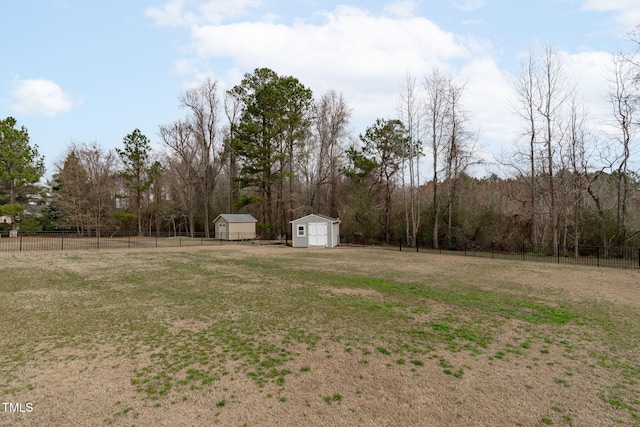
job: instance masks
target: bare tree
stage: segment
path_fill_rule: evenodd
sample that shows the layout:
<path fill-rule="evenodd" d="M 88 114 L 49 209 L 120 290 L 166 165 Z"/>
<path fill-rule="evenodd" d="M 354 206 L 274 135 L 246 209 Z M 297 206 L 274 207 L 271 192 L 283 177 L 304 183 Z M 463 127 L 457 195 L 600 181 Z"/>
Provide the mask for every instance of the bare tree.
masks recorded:
<path fill-rule="evenodd" d="M 344 140 L 348 135 L 348 127 L 351 111 L 344 100 L 343 96 L 332 90 L 323 95 L 315 106 L 314 134 L 312 139 L 315 143 L 316 152 L 311 155 L 315 162 L 312 193 L 310 200 L 314 209 L 318 213 L 325 209 L 329 215 L 337 215 L 338 211 L 337 206 L 338 181 L 341 164 L 341 158 L 344 148 Z"/>
<path fill-rule="evenodd" d="M 419 191 L 420 183 L 420 166 L 422 155 L 422 131 L 421 124 L 422 112 L 420 103 L 421 99 L 416 87 L 416 80 L 411 74 L 407 73 L 404 80 L 398 106 L 399 119 L 404 123 L 407 133 L 408 142 L 406 146 L 407 150 L 404 154 L 403 167 L 403 196 L 405 216 L 405 232 L 408 246 L 416 245 L 421 220 Z M 406 183 L 408 174 L 408 185 Z"/>
<path fill-rule="evenodd" d="M 224 143 L 224 156 L 226 160 L 228 179 L 228 202 L 227 209 L 228 213 L 233 213 L 234 209 L 234 202 L 237 198 L 239 194 L 239 187 L 234 179 L 238 174 L 238 164 L 232 142 L 234 138 L 234 130 L 237 126 L 242 112 L 242 105 L 239 99 L 226 92 L 224 99 L 224 107 L 229 126 L 225 134 Z"/>
<path fill-rule="evenodd" d="M 531 230 L 530 233 L 531 244 L 538 244 L 538 231 L 536 205 L 537 194 L 536 185 L 536 149 L 535 145 L 539 142 L 536 120 L 537 115 L 538 95 L 537 87 L 538 83 L 537 67 L 536 60 L 532 54 L 530 54 L 522 63 L 522 69 L 515 77 L 512 82 L 512 86 L 516 93 L 516 104 L 513 109 L 521 118 L 525 122 L 523 135 L 529 140 L 529 150 L 527 154 L 529 167 L 530 203 Z"/>
<path fill-rule="evenodd" d="M 195 237 L 195 218 L 198 208 L 198 188 L 200 188 L 200 175 L 196 169 L 200 146 L 196 140 L 189 123 L 182 121 L 177 121 L 169 125 L 160 126 L 160 136 L 163 142 L 172 151 L 165 159 L 171 196 L 178 204 L 181 215 L 187 218 L 187 227 L 191 237 Z"/>
<path fill-rule="evenodd" d="M 640 24 L 637 24 L 633 30 L 628 35 L 628 39 L 633 45 L 633 50 L 629 53 L 620 55 L 629 67 L 631 82 L 637 90 L 640 86 L 640 59 L 638 56 L 640 53 Z M 636 101 L 640 97 L 640 93 L 636 93 Z"/>
<path fill-rule="evenodd" d="M 572 198 L 567 214 L 572 216 L 574 257 L 579 257 L 578 247 L 579 248 L 581 233 L 581 213 L 584 195 L 590 184 L 589 167 L 590 153 L 587 144 L 588 132 L 587 128 L 588 116 L 587 110 L 582 106 L 579 105 L 574 94 L 571 98 L 570 108 L 566 132 L 566 150 L 562 160 L 567 165 L 563 168 L 570 171 L 571 182 L 570 182 Z M 566 250 L 567 238 L 568 221 L 565 221 L 564 246 Z"/>
<path fill-rule="evenodd" d="M 458 179 L 471 165 L 479 163 L 476 151 L 476 138 L 467 128 L 469 117 L 468 113 L 462 108 L 462 98 L 465 85 L 450 81 L 448 91 L 449 113 L 450 113 L 449 126 L 449 136 L 445 148 L 445 177 L 447 185 L 447 208 L 448 220 L 447 229 L 448 237 L 452 239 L 452 227 L 454 204 Z"/>
<path fill-rule="evenodd" d="M 611 105 L 616 133 L 613 137 L 616 143 L 614 165 L 616 172 L 617 183 L 616 188 L 617 203 L 616 210 L 616 239 L 618 244 L 626 244 L 627 236 L 627 227 L 626 223 L 627 209 L 630 187 L 628 166 L 631 153 L 631 145 L 637 131 L 637 125 L 634 121 L 634 117 L 637 107 L 637 95 L 632 90 L 634 75 L 634 70 L 621 54 L 612 57 L 613 68 L 613 77 L 610 84 L 609 99 Z"/>
<path fill-rule="evenodd" d="M 449 79 L 445 78 L 436 68 L 430 75 L 426 76 L 423 83 L 425 95 L 424 107 L 426 130 L 430 148 L 433 172 L 433 202 L 432 206 L 433 222 L 433 244 L 434 248 L 439 248 L 439 226 L 440 204 L 438 191 L 440 166 L 439 165 L 439 159 L 446 146 L 449 136 L 450 114 L 450 106 L 448 97 L 449 87 Z"/>
<path fill-rule="evenodd" d="M 222 166 L 222 161 L 220 157 L 221 150 L 218 132 L 219 106 L 218 82 L 208 77 L 197 86 L 189 89 L 180 97 L 180 104 L 189 110 L 188 122 L 199 146 L 199 170 L 203 187 L 203 195 L 204 227 L 205 237 L 210 238 L 210 215 L 211 197 L 216 184 L 216 178 Z"/>
<path fill-rule="evenodd" d="M 562 116 L 562 109 L 569 95 L 569 90 L 566 79 L 563 73 L 563 60 L 559 53 L 551 46 L 547 45 L 544 50 L 537 90 L 540 103 L 536 108 L 542 120 L 543 135 L 546 146 L 546 174 L 548 178 L 546 193 L 548 198 L 549 214 L 552 227 L 552 245 L 556 251 L 559 243 L 559 229 L 557 199 L 556 188 L 554 158 L 556 154 L 556 148 L 560 145 L 562 134 L 558 126 Z"/>
<path fill-rule="evenodd" d="M 87 192 L 86 196 L 89 201 L 85 220 L 87 230 L 95 230 L 96 236 L 100 236 L 104 224 L 108 218 L 108 214 L 115 211 L 117 207 L 115 196 L 118 193 L 116 175 L 117 157 L 113 151 L 106 151 L 95 142 L 84 146 L 79 151 L 79 155 L 83 166 L 87 173 L 88 181 Z"/>

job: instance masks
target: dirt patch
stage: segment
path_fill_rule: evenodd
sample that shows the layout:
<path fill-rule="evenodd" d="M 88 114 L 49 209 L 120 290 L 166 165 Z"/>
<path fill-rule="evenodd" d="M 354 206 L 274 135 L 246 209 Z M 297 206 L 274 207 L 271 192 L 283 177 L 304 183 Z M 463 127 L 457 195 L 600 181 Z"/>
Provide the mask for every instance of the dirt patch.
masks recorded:
<path fill-rule="evenodd" d="M 190 319 L 180 320 L 174 322 L 168 329 L 169 333 L 176 334 L 182 331 L 198 332 L 204 329 L 209 325 L 207 323 Z"/>
<path fill-rule="evenodd" d="M 363 297 L 374 297 L 378 298 L 383 297 L 381 293 L 374 290 L 366 289 L 344 288 L 324 288 L 323 290 L 333 294 L 342 295 L 347 295 Z"/>

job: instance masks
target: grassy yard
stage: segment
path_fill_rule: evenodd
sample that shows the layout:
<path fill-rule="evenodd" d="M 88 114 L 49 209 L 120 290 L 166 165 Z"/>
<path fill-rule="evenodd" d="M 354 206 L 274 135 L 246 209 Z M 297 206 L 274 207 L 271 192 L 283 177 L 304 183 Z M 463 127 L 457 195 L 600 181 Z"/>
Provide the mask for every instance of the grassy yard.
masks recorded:
<path fill-rule="evenodd" d="M 612 270 L 354 248 L 311 250 L 261 246 L 225 246 L 61 253 L 6 253 L 0 266 L 0 398 L 0 425 L 100 425 L 347 426 L 425 426 L 458 425 L 567 426 L 640 425 L 640 273 L 632 270 Z"/>

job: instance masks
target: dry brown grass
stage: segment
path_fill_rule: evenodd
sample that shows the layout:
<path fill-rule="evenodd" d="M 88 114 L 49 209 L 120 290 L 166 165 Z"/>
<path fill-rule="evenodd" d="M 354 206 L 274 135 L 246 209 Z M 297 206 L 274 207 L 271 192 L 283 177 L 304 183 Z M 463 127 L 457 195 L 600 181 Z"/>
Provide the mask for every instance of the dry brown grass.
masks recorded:
<path fill-rule="evenodd" d="M 302 250 L 278 247 L 234 246 L 195 248 L 171 248 L 148 251 L 105 251 L 5 254 L 0 272 L 0 394 L 3 402 L 33 403 L 32 413 L 0 413 L 0 425 L 137 425 L 325 426 L 560 425 L 575 426 L 638 425 L 640 278 L 636 271 L 534 264 L 366 249 Z"/>

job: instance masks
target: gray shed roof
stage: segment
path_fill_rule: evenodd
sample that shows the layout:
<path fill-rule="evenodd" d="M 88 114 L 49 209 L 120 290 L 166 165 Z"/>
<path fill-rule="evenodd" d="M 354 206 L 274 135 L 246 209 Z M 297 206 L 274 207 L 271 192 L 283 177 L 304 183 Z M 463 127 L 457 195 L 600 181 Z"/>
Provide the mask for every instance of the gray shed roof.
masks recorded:
<path fill-rule="evenodd" d="M 257 221 L 252 215 L 248 214 L 221 214 L 213 221 L 215 222 L 220 218 L 221 218 L 230 223 L 257 222 Z"/>
<path fill-rule="evenodd" d="M 329 221 L 333 223 L 338 223 L 342 222 L 338 219 L 333 218 L 325 215 L 319 214 L 310 214 L 292 221 L 290 221 L 291 223 L 296 222 L 302 219 L 313 216 L 321 218 L 327 221 Z"/>

